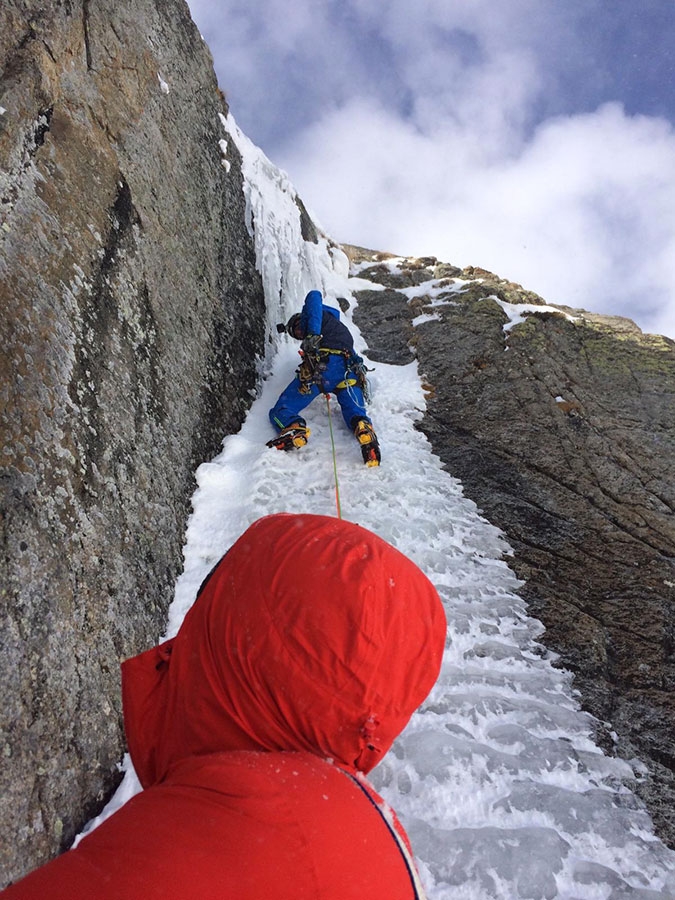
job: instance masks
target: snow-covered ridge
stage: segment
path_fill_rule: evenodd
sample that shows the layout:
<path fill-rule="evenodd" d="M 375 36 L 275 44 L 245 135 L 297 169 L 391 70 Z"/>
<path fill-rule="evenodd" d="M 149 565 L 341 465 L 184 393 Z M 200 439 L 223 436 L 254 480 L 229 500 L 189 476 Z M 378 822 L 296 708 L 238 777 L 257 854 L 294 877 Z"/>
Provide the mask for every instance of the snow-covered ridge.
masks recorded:
<path fill-rule="evenodd" d="M 351 433 L 335 427 L 342 515 L 381 535 L 418 564 L 438 588 L 448 616 L 447 648 L 438 684 L 371 779 L 396 810 L 409 833 L 430 900 L 544 898 L 575 900 L 675 897 L 675 854 L 655 838 L 649 817 L 630 789 L 630 781 L 639 774 L 624 762 L 606 756 L 593 741 L 593 721 L 580 710 L 569 673 L 554 667 L 555 659 L 541 643 L 543 626 L 530 616 L 518 592 L 519 583 L 505 560 L 511 552 L 501 532 L 486 521 L 433 453 L 425 437 L 415 428 L 426 403 L 415 363 L 404 366 L 373 365 L 371 414 L 382 443 L 383 463 L 379 469 L 365 469 Z M 274 325 L 299 309 L 307 290 L 319 287 L 329 300 L 344 297 L 354 306 L 353 292 L 364 286 L 357 267 L 350 278 L 345 257 L 326 239 L 315 245 L 303 241 L 295 192 L 285 176 L 241 133 L 231 117 L 223 123 L 242 154 L 249 223 L 266 292 L 270 350 L 260 391 L 240 432 L 225 438 L 221 455 L 200 467 L 184 551 L 185 567 L 177 586 L 166 637 L 176 632 L 205 575 L 246 528 L 260 516 L 279 511 L 336 514 L 335 488 L 330 449 L 328 407 L 319 399 L 306 411 L 312 434 L 308 446 L 295 453 L 279 453 L 264 446 L 271 433 L 266 413 L 297 366 L 297 343 L 275 333 Z M 137 789 L 131 770 L 109 812 Z M 437 285 L 412 288 L 433 298 Z M 347 313 L 360 352 L 367 349 Z"/>
<path fill-rule="evenodd" d="M 449 298 L 454 294 L 460 295 L 468 290 L 471 285 L 482 282 L 483 278 L 454 276 L 437 278 L 407 287 L 397 287 L 396 292 L 406 297 L 409 302 L 420 298 L 424 298 L 424 309 L 411 321 L 414 326 L 441 318 L 438 314 L 427 312 L 431 308 L 447 305 L 454 302 Z M 573 322 L 578 319 L 560 307 L 543 303 L 511 303 L 494 294 L 483 298 L 493 300 L 499 304 L 509 319 L 502 327 L 505 333 L 531 315 L 551 313 L 560 315 Z M 387 268 L 390 273 L 395 275 L 407 266 L 408 260 L 402 257 L 393 257 L 377 261 L 378 268 Z M 373 261 L 366 260 L 353 265 L 351 271 L 353 279 L 360 276 L 373 265 Z M 384 290 L 384 285 L 361 278 L 358 285 L 352 289 Z"/>

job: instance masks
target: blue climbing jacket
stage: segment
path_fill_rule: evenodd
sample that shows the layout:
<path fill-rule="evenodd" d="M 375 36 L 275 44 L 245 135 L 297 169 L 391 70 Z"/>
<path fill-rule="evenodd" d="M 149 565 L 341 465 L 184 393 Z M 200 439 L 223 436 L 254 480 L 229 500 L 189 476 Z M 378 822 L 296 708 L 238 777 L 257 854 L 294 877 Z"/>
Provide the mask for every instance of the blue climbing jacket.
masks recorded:
<path fill-rule="evenodd" d="M 340 320 L 339 310 L 324 304 L 321 292 L 317 290 L 312 290 L 306 296 L 301 315 L 301 325 L 306 335 L 313 334 L 323 335 L 319 348 L 353 352 L 354 344 L 352 336 L 348 329 Z"/>
<path fill-rule="evenodd" d="M 319 368 L 313 377 L 300 379 L 301 367 L 296 371 L 296 376 L 279 397 L 275 405 L 269 412 L 270 421 L 278 431 L 295 422 L 306 424 L 300 413 L 320 393 L 336 393 L 345 423 L 353 431 L 355 420 L 371 421 L 366 412 L 366 403 L 370 400 L 364 360 L 354 351 L 353 338 L 347 327 L 340 321 L 338 309 L 324 305 L 321 292 L 315 289 L 307 294 L 300 317 L 301 328 L 304 335 L 317 334 L 322 336 L 319 346 Z"/>

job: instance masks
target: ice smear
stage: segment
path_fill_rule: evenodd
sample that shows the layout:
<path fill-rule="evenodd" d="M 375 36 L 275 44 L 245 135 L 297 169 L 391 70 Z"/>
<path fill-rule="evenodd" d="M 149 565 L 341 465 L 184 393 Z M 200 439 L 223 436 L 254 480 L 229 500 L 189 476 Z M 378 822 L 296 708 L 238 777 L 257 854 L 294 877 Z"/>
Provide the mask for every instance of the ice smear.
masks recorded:
<path fill-rule="evenodd" d="M 519 583 L 505 560 L 511 552 L 502 534 L 483 518 L 416 428 L 426 403 L 415 363 L 399 367 L 373 363 L 371 413 L 383 447 L 383 465 L 377 470 L 362 466 L 358 446 L 341 422 L 336 401 L 316 400 L 306 413 L 313 435 L 303 450 L 287 454 L 264 447 L 272 432 L 266 414 L 298 365 L 297 344 L 277 335 L 273 325 L 298 309 L 307 290 L 321 288 L 329 298 L 345 297 L 353 304 L 352 289 L 361 283 L 348 278 L 345 257 L 323 237 L 317 245 L 302 241 L 295 193 L 287 179 L 227 118 L 223 123 L 242 154 L 249 216 L 267 299 L 267 325 L 272 345 L 258 394 L 240 432 L 225 438 L 220 456 L 200 466 L 184 550 L 185 566 L 177 584 L 166 636 L 175 634 L 205 575 L 239 536 L 257 517 L 279 511 L 337 514 L 329 431 L 329 410 L 333 414 L 342 516 L 374 531 L 412 558 L 436 584 L 447 611 L 447 647 L 438 683 L 371 779 L 401 818 L 410 835 L 429 900 L 516 900 L 613 900 L 675 897 L 675 854 L 654 836 L 651 820 L 628 786 L 635 775 L 626 763 L 606 756 L 593 741 L 593 720 L 579 709 L 570 674 L 554 666 L 555 657 L 540 643 L 543 630 L 517 594 Z M 101 820 L 137 789 L 129 763 L 126 781 Z M 347 314 L 361 352 L 366 348 Z"/>

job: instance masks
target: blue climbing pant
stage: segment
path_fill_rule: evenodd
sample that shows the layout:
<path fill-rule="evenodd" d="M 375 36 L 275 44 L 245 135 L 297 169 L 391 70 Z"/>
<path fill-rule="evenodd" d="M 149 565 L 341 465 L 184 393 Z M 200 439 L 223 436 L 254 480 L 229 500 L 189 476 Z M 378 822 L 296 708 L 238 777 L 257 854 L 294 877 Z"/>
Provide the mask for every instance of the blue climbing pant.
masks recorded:
<path fill-rule="evenodd" d="M 297 376 L 280 395 L 275 405 L 269 412 L 270 421 L 279 431 L 294 422 L 306 423 L 304 419 L 298 414 L 322 393 L 334 393 L 338 399 L 344 420 L 349 429 L 353 430 L 353 419 L 362 419 L 371 422 L 366 412 L 362 389 L 356 384 L 338 388 L 337 386 L 349 378 L 353 378 L 353 373 L 346 371 L 345 360 L 343 354 L 328 354 L 326 368 L 322 373 L 322 385 L 308 384 L 301 390 L 302 384 Z"/>

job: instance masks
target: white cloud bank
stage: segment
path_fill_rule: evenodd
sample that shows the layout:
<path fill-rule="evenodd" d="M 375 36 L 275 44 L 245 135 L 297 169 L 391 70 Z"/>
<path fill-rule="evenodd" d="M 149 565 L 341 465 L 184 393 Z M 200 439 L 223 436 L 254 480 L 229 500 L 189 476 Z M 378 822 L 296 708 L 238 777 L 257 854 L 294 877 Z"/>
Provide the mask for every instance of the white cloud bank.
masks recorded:
<path fill-rule="evenodd" d="M 675 336 L 675 132 L 665 120 L 626 116 L 619 104 L 607 104 L 594 113 L 552 119 L 541 124 L 517 152 L 500 156 L 491 136 L 445 123 L 430 135 L 372 103 L 355 100 L 306 129 L 278 159 L 322 225 L 335 239 L 403 254 L 435 255 L 456 265 L 480 265 L 540 293 L 546 300 L 631 317 L 645 330 Z"/>
<path fill-rule="evenodd" d="M 662 83 L 665 99 L 669 80 L 656 77 L 672 56 L 657 55 L 662 31 L 675 23 L 673 0 L 651 0 L 650 13 L 625 0 L 606 5 L 580 0 L 476 0 L 454 3 L 432 0 L 298 0 L 290 6 L 281 0 L 190 1 L 212 51 L 220 80 L 239 123 L 277 165 L 284 167 L 310 210 L 334 239 L 404 254 L 433 254 L 450 263 L 480 265 L 540 293 L 549 301 L 628 316 L 646 330 L 675 336 L 675 132 L 668 120 L 626 112 L 620 101 L 628 79 L 631 98 L 643 88 L 645 108 L 653 101 L 653 83 Z"/>

